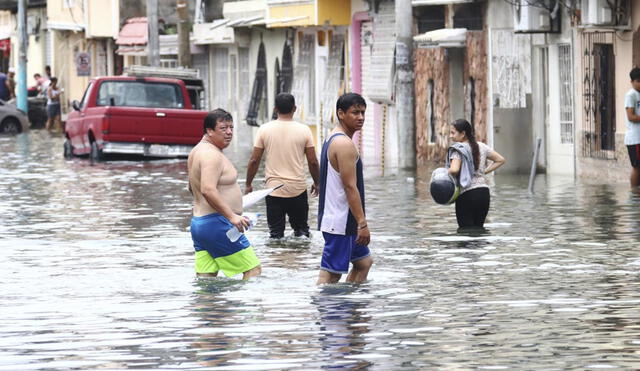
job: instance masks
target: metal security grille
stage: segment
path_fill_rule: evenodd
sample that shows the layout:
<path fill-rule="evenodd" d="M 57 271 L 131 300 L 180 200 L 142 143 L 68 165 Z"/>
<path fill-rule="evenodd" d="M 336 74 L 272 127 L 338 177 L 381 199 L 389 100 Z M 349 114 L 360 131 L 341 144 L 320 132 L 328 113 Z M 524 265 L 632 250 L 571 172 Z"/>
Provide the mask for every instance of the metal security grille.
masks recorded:
<path fill-rule="evenodd" d="M 614 32 L 591 32 L 582 34 L 582 44 L 584 51 L 582 56 L 583 74 L 583 103 L 584 115 L 582 131 L 582 156 L 606 159 L 615 159 L 615 53 L 613 41 L 615 37 Z"/>
<path fill-rule="evenodd" d="M 560 116 L 560 127 L 561 143 L 566 144 L 573 144 L 574 140 L 573 135 L 573 94 L 572 71 L 572 60 L 571 45 L 567 44 L 561 44 L 558 46 L 559 60 Z"/>

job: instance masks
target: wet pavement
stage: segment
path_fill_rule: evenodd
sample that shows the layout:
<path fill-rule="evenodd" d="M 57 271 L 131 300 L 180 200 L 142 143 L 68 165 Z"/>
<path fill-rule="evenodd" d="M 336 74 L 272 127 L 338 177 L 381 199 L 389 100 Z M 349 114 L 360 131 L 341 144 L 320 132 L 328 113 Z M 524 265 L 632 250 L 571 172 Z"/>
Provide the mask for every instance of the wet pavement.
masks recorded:
<path fill-rule="evenodd" d="M 189 233 L 190 201 L 185 160 L 113 161 L 93 165 L 86 159 L 63 160 L 62 137 L 36 130 L 25 135 L 0 137 L 0 370 L 51 369 L 217 369 L 240 370 L 341 368 L 350 369 L 640 369 L 640 196 L 631 193 L 626 185 L 575 183 L 572 178 L 538 176 L 535 195 L 528 195 L 526 176 L 497 175 L 492 192 L 492 204 L 486 233 L 457 233 L 453 207 L 437 206 L 428 195 L 429 168 L 382 177 L 367 175 L 367 209 L 375 263 L 367 284 L 314 286 L 323 242 L 316 231 L 310 241 L 291 239 L 276 243 L 268 241 L 265 218 L 247 234 L 263 264 L 263 277 L 249 282 L 223 278 L 196 281 L 193 270 L 193 249 Z M 248 154 L 232 155 L 243 172 Z M 314 228 L 317 203 L 313 199 L 310 218 Z M 249 211 L 264 212 L 263 202 Z"/>

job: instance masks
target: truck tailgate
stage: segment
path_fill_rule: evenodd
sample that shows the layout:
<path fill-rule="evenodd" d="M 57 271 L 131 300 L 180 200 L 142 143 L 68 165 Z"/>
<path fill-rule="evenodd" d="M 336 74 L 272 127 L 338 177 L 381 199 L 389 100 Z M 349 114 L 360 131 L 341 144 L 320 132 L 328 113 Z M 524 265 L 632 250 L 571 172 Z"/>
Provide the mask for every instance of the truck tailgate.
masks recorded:
<path fill-rule="evenodd" d="M 203 131 L 203 122 L 207 112 L 202 111 L 179 109 L 146 108 L 138 107 L 109 107 L 108 131 L 104 133 L 105 140 L 113 142 L 127 142 L 194 145 L 201 139 Z"/>

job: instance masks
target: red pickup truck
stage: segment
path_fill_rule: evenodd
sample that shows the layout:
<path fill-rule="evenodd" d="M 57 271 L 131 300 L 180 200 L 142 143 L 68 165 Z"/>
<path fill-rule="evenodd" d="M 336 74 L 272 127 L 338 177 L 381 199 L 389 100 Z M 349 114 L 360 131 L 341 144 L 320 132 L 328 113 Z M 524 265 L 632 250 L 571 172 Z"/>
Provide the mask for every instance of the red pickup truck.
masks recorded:
<path fill-rule="evenodd" d="M 201 139 L 203 132 L 203 121 L 208 112 L 194 109 L 184 81 L 170 78 L 113 76 L 96 78 L 91 80 L 80 102 L 74 101 L 72 105 L 74 109 L 68 116 L 65 127 L 66 140 L 64 146 L 64 154 L 67 159 L 75 155 L 89 155 L 93 161 L 100 161 L 108 154 L 126 154 L 157 157 L 187 157 L 192 147 Z"/>

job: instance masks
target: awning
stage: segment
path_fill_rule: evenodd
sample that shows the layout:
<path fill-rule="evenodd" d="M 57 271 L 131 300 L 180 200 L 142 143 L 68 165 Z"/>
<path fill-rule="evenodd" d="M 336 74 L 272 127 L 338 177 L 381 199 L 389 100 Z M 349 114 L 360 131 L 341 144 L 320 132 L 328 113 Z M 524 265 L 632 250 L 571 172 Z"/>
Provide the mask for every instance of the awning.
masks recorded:
<path fill-rule="evenodd" d="M 411 2 L 413 7 L 418 6 L 439 5 L 457 4 L 464 3 L 469 3 L 474 1 L 472 0 L 412 0 Z"/>
<path fill-rule="evenodd" d="M 147 56 L 148 54 L 146 47 L 147 46 L 129 46 L 125 45 L 123 46 L 119 46 L 116 52 L 118 55 L 135 56 Z"/>
<path fill-rule="evenodd" d="M 457 28 L 455 29 L 442 29 L 431 31 L 418 35 L 414 36 L 413 40 L 420 46 L 429 47 L 446 47 L 450 48 L 461 47 L 466 47 L 466 36 L 467 28 Z"/>
<path fill-rule="evenodd" d="M 263 23 L 253 23 L 256 24 L 264 24 L 264 20 L 266 17 L 267 6 L 265 1 L 261 0 L 247 0 L 243 1 L 225 2 L 223 5 L 223 18 L 234 24 L 228 26 L 241 26 L 253 22 L 260 22 L 261 19 Z M 232 22 L 241 20 L 239 25 Z"/>
<path fill-rule="evenodd" d="M 235 42 L 234 28 L 228 26 L 229 20 L 225 19 L 219 19 L 214 21 L 211 23 L 198 23 L 193 25 L 194 43 L 199 45 L 208 44 L 230 44 Z"/>
<path fill-rule="evenodd" d="M 0 51 L 5 58 L 8 57 L 9 57 L 11 50 L 11 39 L 9 38 L 4 38 L 0 40 Z"/>
<path fill-rule="evenodd" d="M 148 23 L 146 17 L 139 17 L 137 18 L 132 18 L 128 19 L 126 23 L 120 31 L 116 40 L 116 45 L 146 45 L 148 41 Z"/>

